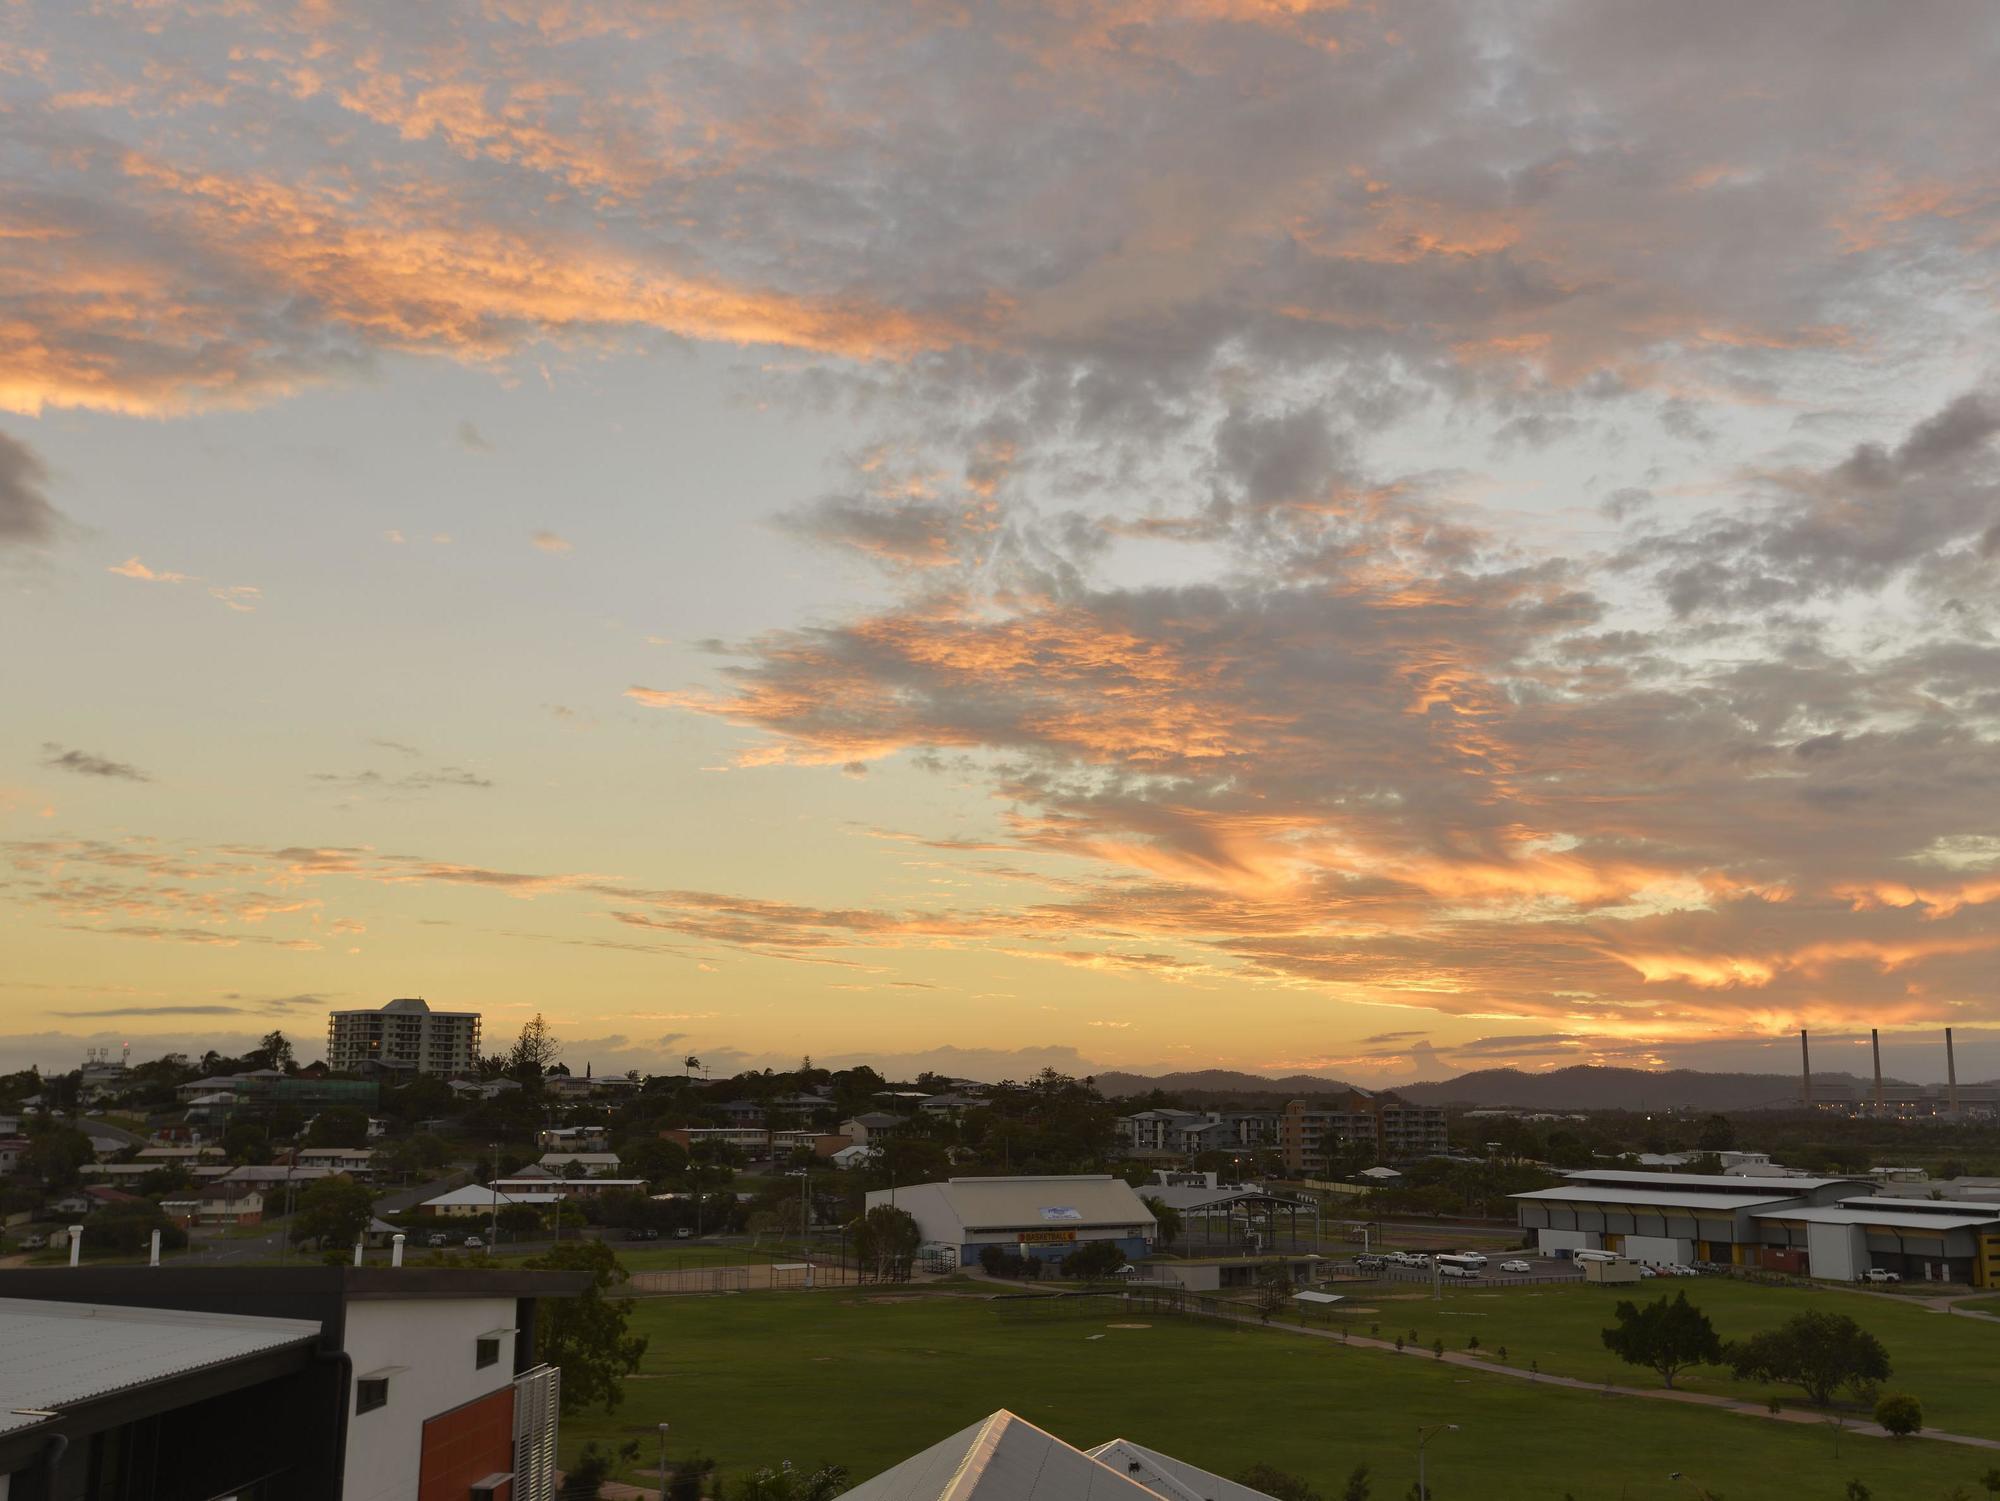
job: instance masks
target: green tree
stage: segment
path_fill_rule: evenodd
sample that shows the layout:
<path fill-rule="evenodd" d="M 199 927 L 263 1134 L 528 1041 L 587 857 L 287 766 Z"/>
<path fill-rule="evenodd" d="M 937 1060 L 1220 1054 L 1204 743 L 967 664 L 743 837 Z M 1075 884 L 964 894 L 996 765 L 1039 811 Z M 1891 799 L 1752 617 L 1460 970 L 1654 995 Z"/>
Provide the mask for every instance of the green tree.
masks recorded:
<path fill-rule="evenodd" d="M 1126 1263 L 1126 1256 L 1116 1243 L 1108 1240 L 1088 1241 L 1063 1259 L 1062 1270 L 1065 1277 L 1080 1280 L 1096 1280 L 1112 1276 Z"/>
<path fill-rule="evenodd" d="M 854 1234 L 857 1261 L 864 1276 L 879 1280 L 905 1280 L 921 1240 L 921 1233 L 913 1217 L 898 1207 L 882 1204 L 869 1209 L 855 1225 Z"/>
<path fill-rule="evenodd" d="M 629 1462 L 638 1456 L 637 1440 L 629 1441 L 614 1452 L 602 1448 L 595 1440 L 587 1441 L 567 1470 L 559 1494 L 559 1501 L 598 1501 L 603 1483 L 610 1478 L 614 1468 L 621 1462 Z"/>
<path fill-rule="evenodd" d="M 496 1217 L 496 1223 L 500 1231 L 517 1236 L 534 1234 L 543 1228 L 543 1216 L 536 1206 L 529 1204 L 510 1204 L 498 1209 Z"/>
<path fill-rule="evenodd" d="M 556 1063 L 562 1051 L 562 1045 L 539 1011 L 530 1022 L 524 1023 L 519 1037 L 508 1055 L 507 1072 L 527 1091 L 540 1091 L 547 1070 Z"/>
<path fill-rule="evenodd" d="M 1261 1461 L 1251 1465 L 1236 1477 L 1239 1483 L 1282 1501 L 1321 1501 L 1320 1496 L 1304 1478 Z"/>
<path fill-rule="evenodd" d="M 1707 1116 L 1700 1126 L 1695 1143 L 1699 1151 L 1713 1153 L 1732 1150 L 1737 1146 L 1737 1135 L 1732 1122 L 1724 1115 L 1718 1113 Z"/>
<path fill-rule="evenodd" d="M 94 1161 L 95 1153 L 88 1136 L 72 1127 L 51 1126 L 34 1134 L 26 1148 L 21 1151 L 17 1164 L 17 1172 L 34 1180 L 50 1193 L 57 1193 L 73 1187 L 79 1182 L 81 1167 Z"/>
<path fill-rule="evenodd" d="M 702 1501 L 705 1484 L 716 1469 L 716 1462 L 711 1458 L 695 1455 L 671 1463 L 666 1489 L 668 1501 Z"/>
<path fill-rule="evenodd" d="M 1356 1465 L 1349 1475 L 1343 1489 L 1341 1501 L 1371 1501 L 1370 1467 L 1365 1463 Z"/>
<path fill-rule="evenodd" d="M 359 1148 L 367 1142 L 368 1118 L 366 1111 L 354 1106 L 332 1106 L 320 1111 L 314 1118 L 307 1132 L 306 1145 L 310 1147 Z"/>
<path fill-rule="evenodd" d="M 849 1477 L 845 1467 L 828 1463 L 813 1471 L 802 1471 L 787 1460 L 774 1467 L 765 1467 L 741 1478 L 732 1490 L 733 1501 L 830 1501 L 847 1489 Z"/>
<path fill-rule="evenodd" d="M 1842 1387 L 1861 1387 L 1888 1379 L 1892 1371 L 1888 1354 L 1881 1341 L 1845 1315 L 1812 1310 L 1794 1317 L 1778 1328 L 1729 1345 L 1724 1357 L 1739 1378 L 1799 1385 L 1814 1405 L 1827 1406 Z"/>
<path fill-rule="evenodd" d="M 275 1069 L 290 1072 L 296 1067 L 293 1046 L 280 1030 L 273 1030 L 261 1039 L 258 1047 L 245 1056 L 257 1067 Z"/>
<path fill-rule="evenodd" d="M 1142 1202 L 1156 1220 L 1158 1241 L 1162 1247 L 1169 1246 L 1181 1235 L 1183 1228 L 1182 1218 L 1178 1210 L 1157 1196 L 1142 1196 Z"/>
<path fill-rule="evenodd" d="M 89 1217 L 84 1240 L 85 1250 L 93 1253 L 128 1255 L 147 1249 L 153 1230 L 160 1230 L 163 1251 L 179 1250 L 188 1244 L 188 1236 L 184 1230 L 170 1221 L 157 1204 L 143 1200 L 113 1202 L 102 1206 Z"/>
<path fill-rule="evenodd" d="M 1902 1438 L 1920 1431 L 1923 1426 L 1923 1414 L 1921 1405 L 1917 1398 L 1907 1393 L 1890 1393 L 1882 1396 L 1874 1407 L 1874 1420 L 1893 1437 Z"/>
<path fill-rule="evenodd" d="M 628 1331 L 634 1301 L 605 1296 L 624 1278 L 624 1270 L 611 1248 L 600 1240 L 567 1241 L 541 1256 L 527 1259 L 521 1265 L 534 1269 L 589 1271 L 593 1280 L 578 1297 L 549 1299 L 538 1313 L 538 1340 L 543 1358 L 562 1369 L 562 1411 L 573 1414 L 593 1405 L 612 1411 L 624 1400 L 623 1377 L 637 1369 L 647 1347 L 647 1338 Z"/>
<path fill-rule="evenodd" d="M 1601 1332 L 1604 1345 L 1628 1364 L 1651 1367 L 1661 1375 L 1665 1387 L 1674 1388 L 1677 1373 L 1692 1366 L 1723 1363 L 1724 1350 L 1709 1318 L 1689 1301 L 1684 1290 L 1671 1299 L 1661 1298 L 1641 1309 L 1628 1301 L 1618 1303 L 1614 1311 L 1618 1324 Z"/>
<path fill-rule="evenodd" d="M 223 1130 L 220 1144 L 225 1155 L 233 1162 L 240 1164 L 262 1163 L 269 1156 L 269 1133 L 267 1127 L 261 1122 L 247 1118 L 237 1118 L 229 1121 Z"/>
<path fill-rule="evenodd" d="M 300 1195 L 289 1238 L 296 1244 L 310 1240 L 325 1248 L 349 1246 L 360 1239 L 373 1215 L 373 1197 L 365 1186 L 343 1175 L 334 1175 L 309 1183 Z"/>

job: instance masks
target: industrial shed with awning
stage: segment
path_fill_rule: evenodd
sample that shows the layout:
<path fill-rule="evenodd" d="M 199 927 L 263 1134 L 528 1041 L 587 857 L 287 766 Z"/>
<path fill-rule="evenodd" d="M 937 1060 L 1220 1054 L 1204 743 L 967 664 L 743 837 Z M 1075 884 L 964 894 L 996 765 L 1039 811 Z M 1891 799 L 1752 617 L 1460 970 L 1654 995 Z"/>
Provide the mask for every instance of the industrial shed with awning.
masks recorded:
<path fill-rule="evenodd" d="M 1835 1280 L 1860 1281 L 1871 1268 L 1893 1273 L 1906 1281 L 1945 1281 L 1981 1287 L 2000 1287 L 2000 1203 L 1936 1200 L 1912 1200 L 1869 1195 L 1830 1206 L 1786 1208 L 1758 1213 L 1755 1217 L 1762 1238 L 1763 1264 L 1786 1257 L 1801 1274 Z"/>
<path fill-rule="evenodd" d="M 964 1177 L 867 1193 L 868 1209 L 890 1203 L 912 1215 L 926 1244 L 956 1248 L 959 1265 L 975 1265 L 987 1245 L 1043 1260 L 1058 1260 L 1088 1241 L 1111 1240 L 1133 1261 L 1147 1256 L 1157 1230 L 1155 1218 L 1128 1184 L 1108 1175 Z"/>
<path fill-rule="evenodd" d="M 1538 1247 L 1545 1254 L 1587 1249 L 1610 1250 L 1650 1263 L 1706 1261 L 1743 1265 L 1758 1264 L 1764 1238 L 1756 1216 L 1784 1209 L 1822 1207 L 1842 1197 L 1868 1193 L 1867 1182 L 1843 1178 L 1762 1178 L 1584 1169 L 1569 1175 L 1569 1182 L 1559 1187 L 1513 1195 L 1521 1228 L 1536 1231 Z"/>

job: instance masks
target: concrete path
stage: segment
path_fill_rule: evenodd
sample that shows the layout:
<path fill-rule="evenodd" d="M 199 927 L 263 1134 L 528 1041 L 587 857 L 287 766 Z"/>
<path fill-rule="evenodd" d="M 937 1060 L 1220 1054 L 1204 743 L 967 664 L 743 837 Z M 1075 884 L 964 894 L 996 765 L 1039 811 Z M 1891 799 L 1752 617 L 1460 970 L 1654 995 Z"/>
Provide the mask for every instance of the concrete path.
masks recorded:
<path fill-rule="evenodd" d="M 1665 1388 L 1636 1388 L 1549 1374 L 1498 1363 L 1466 1353 L 1446 1351 L 1441 1363 L 1496 1375 L 1603 1396 L 1628 1397 L 1707 1407 L 1768 1420 L 1824 1426 L 1830 1419 L 1816 1410 L 1785 1408 L 1772 1413 L 1767 1404 L 1737 1398 Z M 1338 1331 L 1285 1324 L 1262 1325 L 1257 1318 L 1211 1315 L 1224 1321 L 1271 1328 L 1287 1333 L 1334 1341 L 1430 1362 L 1440 1359 L 1427 1347 L 1409 1345 L 1398 1351 L 1392 1342 L 1350 1334 L 1344 1341 Z M 1914 1437 L 1987 1450 L 2000 1450 L 2000 1440 L 1927 1428 Z M 1871 1422 L 1843 1419 L 1843 1432 L 1878 1438 L 1891 1437 L 1886 1430 Z"/>

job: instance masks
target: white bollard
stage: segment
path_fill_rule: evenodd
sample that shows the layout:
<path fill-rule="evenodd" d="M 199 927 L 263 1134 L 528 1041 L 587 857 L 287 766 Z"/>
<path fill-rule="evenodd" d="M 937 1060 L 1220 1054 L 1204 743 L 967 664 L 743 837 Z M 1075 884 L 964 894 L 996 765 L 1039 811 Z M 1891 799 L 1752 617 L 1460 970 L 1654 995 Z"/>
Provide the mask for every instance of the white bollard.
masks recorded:
<path fill-rule="evenodd" d="M 84 1227 L 80 1225 L 73 1225 L 67 1228 L 70 1239 L 70 1257 L 69 1264 L 73 1269 L 80 1264 L 80 1245 Z"/>
<path fill-rule="evenodd" d="M 161 1232 L 155 1228 L 151 1233 L 150 1239 L 149 1266 L 158 1267 L 160 1263 L 161 1247 Z"/>
<path fill-rule="evenodd" d="M 364 1257 L 364 1242 L 358 1239 L 354 1246 L 353 1265 L 359 1267 L 363 1265 Z"/>
<path fill-rule="evenodd" d="M 399 1233 L 392 1237 L 392 1267 L 400 1267 L 403 1263 L 405 1236 Z"/>

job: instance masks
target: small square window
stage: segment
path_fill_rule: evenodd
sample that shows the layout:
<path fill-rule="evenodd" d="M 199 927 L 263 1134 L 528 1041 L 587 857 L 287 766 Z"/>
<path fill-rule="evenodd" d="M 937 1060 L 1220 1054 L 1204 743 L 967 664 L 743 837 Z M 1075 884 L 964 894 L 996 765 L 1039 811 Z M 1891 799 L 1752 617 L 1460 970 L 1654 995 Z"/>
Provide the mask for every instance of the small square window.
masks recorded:
<path fill-rule="evenodd" d="M 389 1380 L 385 1377 L 358 1380 L 356 1384 L 356 1414 L 365 1413 L 386 1406 L 388 1400 Z"/>
<path fill-rule="evenodd" d="M 500 1342 L 497 1336 L 480 1337 L 476 1342 L 476 1368 L 484 1368 L 498 1363 L 500 1352 Z"/>

